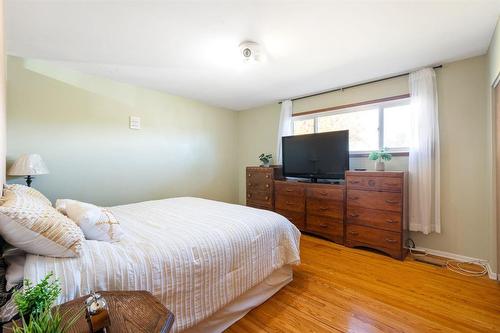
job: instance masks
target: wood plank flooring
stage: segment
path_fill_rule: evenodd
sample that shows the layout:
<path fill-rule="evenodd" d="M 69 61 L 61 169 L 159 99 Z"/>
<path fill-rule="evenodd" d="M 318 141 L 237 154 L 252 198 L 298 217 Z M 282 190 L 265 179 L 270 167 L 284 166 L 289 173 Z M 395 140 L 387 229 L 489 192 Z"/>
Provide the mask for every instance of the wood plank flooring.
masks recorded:
<path fill-rule="evenodd" d="M 403 262 L 364 250 L 351 249 L 311 236 L 303 235 L 301 239 L 301 265 L 294 268 L 294 280 L 266 302 L 253 310 L 226 331 L 230 333 L 261 332 L 446 332 L 500 332 L 500 284 L 485 277 L 478 278 L 462 276 L 445 269 L 417 262 L 408 258 Z"/>

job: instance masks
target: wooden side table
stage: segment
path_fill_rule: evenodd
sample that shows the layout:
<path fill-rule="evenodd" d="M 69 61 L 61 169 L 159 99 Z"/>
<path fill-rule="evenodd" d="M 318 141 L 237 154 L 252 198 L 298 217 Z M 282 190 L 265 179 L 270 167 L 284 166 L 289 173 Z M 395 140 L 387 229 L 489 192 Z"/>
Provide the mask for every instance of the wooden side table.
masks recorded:
<path fill-rule="evenodd" d="M 105 299 L 108 303 L 111 325 L 107 333 L 121 333 L 125 332 L 130 333 L 168 333 L 173 325 L 174 321 L 174 315 L 150 293 L 146 291 L 98 291 Z M 89 327 L 85 316 L 84 303 L 88 295 L 60 305 L 60 313 L 65 315 L 63 319 L 63 323 L 80 313 L 80 317 L 76 322 L 66 333 L 89 333 Z"/>

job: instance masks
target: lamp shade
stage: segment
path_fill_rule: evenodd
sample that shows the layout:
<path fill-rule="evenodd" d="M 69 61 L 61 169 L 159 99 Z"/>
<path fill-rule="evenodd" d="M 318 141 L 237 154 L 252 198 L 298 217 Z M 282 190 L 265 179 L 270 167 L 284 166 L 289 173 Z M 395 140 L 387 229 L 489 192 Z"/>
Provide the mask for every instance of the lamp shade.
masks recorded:
<path fill-rule="evenodd" d="M 28 176 L 48 174 L 49 172 L 44 162 L 39 154 L 24 154 L 17 159 L 14 163 L 9 170 L 8 174 L 12 176 Z"/>

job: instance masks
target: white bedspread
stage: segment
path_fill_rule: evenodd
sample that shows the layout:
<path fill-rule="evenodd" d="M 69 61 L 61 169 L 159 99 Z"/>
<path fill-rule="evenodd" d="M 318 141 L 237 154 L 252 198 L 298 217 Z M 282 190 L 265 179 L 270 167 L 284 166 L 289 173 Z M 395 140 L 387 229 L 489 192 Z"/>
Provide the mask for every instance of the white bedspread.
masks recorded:
<path fill-rule="evenodd" d="M 285 218 L 272 212 L 197 198 L 184 197 L 119 206 L 110 208 L 122 225 L 125 235 L 123 240 L 117 243 L 110 243 L 98 241 L 85 241 L 80 258 L 52 258 L 28 254 L 25 266 L 25 277 L 33 281 L 38 281 L 51 271 L 59 278 L 62 286 L 62 295 L 58 302 L 64 302 L 86 294 L 91 290 L 149 290 L 176 315 L 174 333 L 195 325 L 215 312 L 252 287 L 260 283 L 275 270 L 286 264 L 299 264 L 299 246 L 300 232 Z"/>

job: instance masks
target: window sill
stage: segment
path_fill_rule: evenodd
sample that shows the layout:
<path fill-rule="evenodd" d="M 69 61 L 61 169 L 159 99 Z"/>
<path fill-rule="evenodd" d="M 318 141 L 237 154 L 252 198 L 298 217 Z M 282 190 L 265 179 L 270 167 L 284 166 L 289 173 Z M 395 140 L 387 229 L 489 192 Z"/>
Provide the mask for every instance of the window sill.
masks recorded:
<path fill-rule="evenodd" d="M 369 153 L 349 153 L 349 157 L 352 158 L 364 158 L 369 156 Z M 409 156 L 409 152 L 389 152 L 393 157 L 404 156 Z"/>

